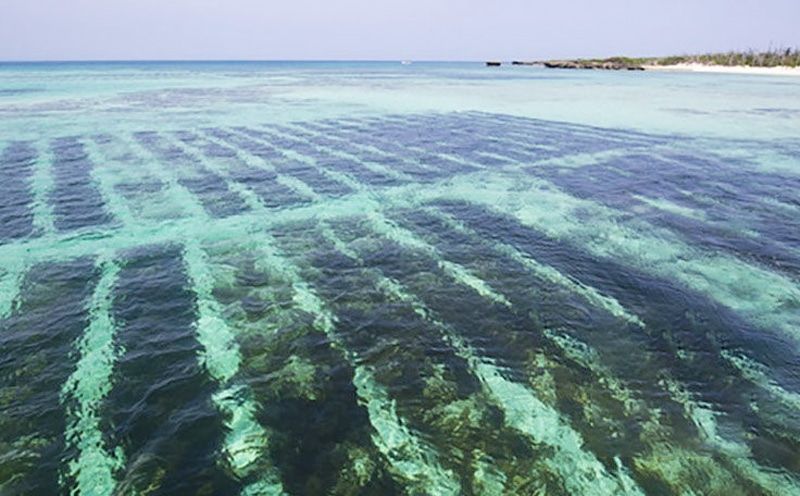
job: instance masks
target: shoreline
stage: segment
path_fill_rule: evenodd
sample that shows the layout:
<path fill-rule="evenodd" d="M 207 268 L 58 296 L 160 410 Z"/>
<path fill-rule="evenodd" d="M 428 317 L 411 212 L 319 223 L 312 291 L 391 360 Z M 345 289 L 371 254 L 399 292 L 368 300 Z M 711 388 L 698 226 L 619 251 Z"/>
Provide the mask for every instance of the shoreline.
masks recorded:
<path fill-rule="evenodd" d="M 769 75 L 794 76 L 800 76 L 800 67 L 779 66 L 773 67 L 743 66 L 732 66 L 714 65 L 694 63 L 682 63 L 671 65 L 643 65 L 642 67 L 647 71 L 697 72 L 704 73 L 746 74 Z"/>

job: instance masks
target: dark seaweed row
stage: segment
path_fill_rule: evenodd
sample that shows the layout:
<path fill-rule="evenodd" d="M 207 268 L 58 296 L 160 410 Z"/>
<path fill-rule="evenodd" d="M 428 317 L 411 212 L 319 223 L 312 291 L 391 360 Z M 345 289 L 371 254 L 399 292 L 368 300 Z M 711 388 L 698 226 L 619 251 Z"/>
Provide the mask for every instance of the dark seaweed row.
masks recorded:
<path fill-rule="evenodd" d="M 488 166 L 508 163 L 508 160 L 493 163 L 487 152 L 523 162 L 532 162 L 579 153 L 595 153 L 622 148 L 633 148 L 663 144 L 671 140 L 664 137 L 560 123 L 542 120 L 476 112 L 447 114 L 400 116 L 382 119 L 367 123 L 361 122 L 342 127 L 338 121 L 323 121 L 334 135 L 341 133 L 349 139 L 357 140 L 359 135 L 381 140 L 399 142 L 409 146 L 456 155 Z"/>
<path fill-rule="evenodd" d="M 599 258 L 567 243 L 550 238 L 522 225 L 515 219 L 466 202 L 436 201 L 434 205 L 465 223 L 483 239 L 496 240 L 512 246 L 539 262 L 552 266 L 569 277 L 616 299 L 645 323 L 645 330 L 628 327 L 607 330 L 614 333 L 612 346 L 602 341 L 610 336 L 587 333 L 581 337 L 612 356 L 620 341 L 635 343 L 635 347 L 660 359 L 642 370 L 626 356 L 617 371 L 621 377 L 645 379 L 644 384 L 656 384 L 658 371 L 662 369 L 681 381 L 691 392 L 716 411 L 725 414 L 721 419 L 757 435 L 750 440 L 752 452 L 766 463 L 790 468 L 794 458 L 788 454 L 797 450 L 797 432 L 784 432 L 788 425 L 776 427 L 764 415 L 758 416 L 753 408 L 766 412 L 774 407 L 775 399 L 741 377 L 741 373 L 723 358 L 722 351 L 750 357 L 767 366 L 772 377 L 787 390 L 800 392 L 800 385 L 794 372 L 800 365 L 796 347 L 786 342 L 770 338 L 731 311 L 721 307 L 707 297 L 675 282 L 652 276 L 609 259 Z M 503 291 L 512 299 L 514 291 Z M 561 328 L 550 323 L 545 320 L 547 327 Z M 576 329 L 574 323 L 566 328 Z"/>
<path fill-rule="evenodd" d="M 33 165 L 36 158 L 36 152 L 29 143 L 21 142 L 16 142 L 8 145 L 0 155 L 0 207 L 0 244 L 32 235 L 34 231 L 33 213 L 30 207 L 33 201 L 34 197 L 30 184 L 33 172 Z"/>
<path fill-rule="evenodd" d="M 301 138 L 332 150 L 350 155 L 357 158 L 359 162 L 372 164 L 401 174 L 413 182 L 428 183 L 452 176 L 459 172 L 467 172 L 456 170 L 452 167 L 442 167 L 442 165 L 454 165 L 443 161 L 438 164 L 419 160 L 410 153 L 411 150 L 404 150 L 402 145 L 397 145 L 399 149 L 392 151 L 398 153 L 380 153 L 369 150 L 365 145 L 374 147 L 376 143 L 371 142 L 369 132 L 363 137 L 364 141 L 360 142 L 352 139 L 345 139 L 334 137 L 329 133 L 322 134 L 306 131 L 299 126 L 294 128 L 278 127 L 281 132 Z"/>
<path fill-rule="evenodd" d="M 65 262 L 39 264 L 28 271 L 22 284 L 15 310 L 9 318 L 0 321 L 0 443 L 0 486 L 5 494 L 59 494 L 58 471 L 62 460 L 71 456 L 67 451 L 64 435 L 66 410 L 59 397 L 60 390 L 75 368 L 77 358 L 73 346 L 88 324 L 88 317 L 85 305 L 99 276 L 92 259 L 87 257 Z"/>
<path fill-rule="evenodd" d="M 181 251 L 173 247 L 156 246 L 137 248 L 124 255 L 124 264 L 114 289 L 113 315 L 117 327 L 115 345 L 124 352 L 115 365 L 112 380 L 115 385 L 104 402 L 101 414 L 107 446 L 122 446 L 128 462 L 120 477 L 120 492 L 142 493 L 149 485 L 158 487 L 157 494 L 195 494 L 213 488 L 213 494 L 235 494 L 238 486 L 218 468 L 218 452 L 224 434 L 221 430 L 222 418 L 210 400 L 217 387 L 197 362 L 202 346 L 197 342 L 194 324 L 197 308 L 183 265 Z"/>
<path fill-rule="evenodd" d="M 76 138 L 60 138 L 52 140 L 53 163 L 52 172 L 54 181 L 53 188 L 49 195 L 55 216 L 54 225 L 60 231 L 65 231 L 89 227 L 109 225 L 113 220 L 113 215 L 106 210 L 102 196 L 94 183 L 91 173 L 94 166 L 84 149 L 84 145 Z"/>
<path fill-rule="evenodd" d="M 577 197 L 590 199 L 626 212 L 635 211 L 645 220 L 675 231 L 688 241 L 713 250 L 724 250 L 790 275 L 800 273 L 800 256 L 795 248 L 800 244 L 800 228 L 795 213 L 800 201 L 796 191 L 800 189 L 800 179 L 794 175 L 756 172 L 752 164 L 736 160 L 678 154 L 629 154 L 598 164 L 570 168 L 553 165 L 535 165 L 524 169 L 530 174 L 550 181 Z M 596 136 L 589 133 L 593 129 L 527 119 L 471 113 L 459 116 L 405 117 L 367 123 L 343 124 L 333 120 L 304 126 L 316 132 L 339 137 L 343 141 L 373 146 L 391 153 L 412 152 L 449 154 L 488 167 L 509 165 L 509 160 L 498 160 L 500 155 L 512 160 L 516 171 L 518 164 L 530 164 L 567 153 L 604 151 L 615 148 L 628 149 L 638 146 L 665 144 L 667 138 L 624 133 L 610 133 L 612 140 L 600 133 Z M 668 200 L 676 205 L 704 214 L 706 221 L 653 208 L 633 195 Z M 579 138 L 585 139 L 598 141 L 595 148 L 583 150 Z M 743 233 L 743 228 L 756 232 L 757 238 Z M 491 152 L 495 157 L 485 156 L 483 152 Z"/>
<path fill-rule="evenodd" d="M 708 298 L 681 285 L 593 255 L 520 224 L 515 218 L 467 202 L 433 201 L 429 206 L 464 223 L 474 234 L 454 230 L 437 215 L 418 209 L 391 210 L 390 218 L 438 250 L 448 260 L 463 265 L 513 302 L 511 308 L 489 301 L 454 281 L 431 254 L 405 248 L 366 228 L 360 219 L 339 220 L 331 228 L 358 256 L 341 254 L 314 222 L 278 227 L 271 234 L 337 316 L 336 334 L 359 359 L 376 367 L 376 377 L 386 386 L 409 425 L 441 450 L 444 464 L 458 474 L 466 492 L 474 492 L 469 447 L 481 447 L 506 473 L 534 471 L 538 455 L 505 428 L 501 413 L 492 406 L 481 409 L 482 431 L 462 432 L 438 411 L 442 404 L 482 400 L 479 383 L 442 334 L 453 330 L 483 355 L 506 369 L 509 379 L 525 384 L 530 380 L 530 354 L 543 353 L 563 366 L 554 368 L 560 410 L 611 472 L 618 455 L 648 492 L 669 492 L 662 482 L 635 470 L 634 457 L 649 448 L 636 419 L 625 415 L 617 401 L 594 385 L 600 378 L 568 358 L 544 336 L 543 329 L 557 329 L 592 345 L 615 375 L 649 395 L 643 399 L 660 408 L 678 443 L 692 448 L 695 431 L 676 405 L 655 386 L 662 373 L 678 379 L 694 396 L 718 412 L 720 425 L 748 432 L 747 441 L 757 462 L 796 472 L 797 432 L 771 420 L 786 413 L 775 409 L 774 399 L 748 382 L 720 354 L 727 351 L 763 362 L 783 388 L 800 392 L 794 371 L 799 368 L 797 348 L 774 340 Z M 115 385 L 101 412 L 108 445 L 124 447 L 128 466 L 119 474 L 123 488 L 141 492 L 154 484 L 160 494 L 204 493 L 232 494 L 250 480 L 237 481 L 218 464 L 223 419 L 210 400 L 217 387 L 196 362 L 201 349 L 195 338 L 196 305 L 177 248 L 147 247 L 127 252 L 114 293 L 113 314 L 119 327 L 115 343 L 123 353 L 113 372 Z M 276 433 L 270 453 L 291 493 L 312 494 L 351 483 L 340 471 L 354 448 L 381 459 L 369 442 L 370 430 L 363 405 L 358 405 L 349 364 L 312 325 L 313 316 L 291 309 L 290 283 L 255 268 L 255 262 L 237 259 L 236 287 L 214 293 L 219 300 L 243 312 L 229 319 L 233 326 L 242 319 L 281 330 L 276 336 L 251 331 L 238 338 L 244 364 L 237 379 L 249 385 L 260 406 L 258 421 Z M 36 266 L 25 276 L 17 309 L 1 324 L 2 453 L 15 453 L 0 464 L 0 482 L 20 493 L 57 494 L 59 464 L 75 456 L 64 444 L 64 411 L 57 394 L 77 360 L 71 347 L 87 324 L 86 302 L 98 277 L 91 258 Z M 779 201 L 794 202 L 791 191 L 779 193 L 780 176 L 739 185 L 753 177 L 723 163 L 672 155 L 664 162 L 645 155 L 577 169 L 531 168 L 527 171 L 573 193 L 625 211 L 642 205 L 630 191 L 697 210 L 706 190 L 728 192 L 709 204 L 711 224 L 688 225 L 666 215 L 652 220 L 687 234 L 729 218 L 751 198 L 750 213 L 756 211 L 758 194 L 783 194 Z M 305 164 L 290 160 L 264 142 L 295 148 L 321 166 L 308 169 L 331 182 L 324 164 L 360 179 L 385 185 L 353 164 L 340 169 L 331 150 L 342 140 L 328 139 L 322 148 L 301 144 L 325 128 L 291 137 L 287 127 L 275 133 L 243 130 L 259 140 L 217 130 L 206 133 L 247 150 L 285 172 Z M 530 278 L 525 267 L 493 250 L 491 242 L 501 242 L 615 299 L 645 322 L 645 328 L 625 324 L 547 282 Z M 276 176 L 238 160 L 235 150 L 190 133 L 178 133 L 180 141 L 232 171 L 208 176 L 207 182 L 239 181 L 254 189 Z M 56 195 L 91 191 L 90 162 L 76 139 L 55 140 Z M 209 192 L 191 181 L 208 172 L 200 161 L 151 132 L 136 137 L 164 163 L 176 165 L 184 186 L 211 205 L 228 186 Z M 419 316 L 409 304 L 392 300 L 375 288 L 382 275 L 398 281 L 422 302 L 447 329 Z M 279 380 L 290 355 L 314 365 L 314 394 L 304 395 Z M 377 494 L 399 490 L 383 468 L 376 468 L 364 490 Z M 595 417 L 581 398 L 588 394 L 594 403 L 615 414 L 613 421 Z M 762 235 L 791 245 L 794 238 L 783 238 L 761 225 Z M 602 190 L 603 180 L 624 186 L 613 193 Z M 778 254 L 787 260 L 792 251 L 775 243 Z M 754 212 L 744 217 L 755 229 L 760 217 Z M 21 144 L 18 153 L 31 161 L 30 150 Z M 747 254 L 756 248 L 738 244 L 733 248 Z M 248 172 L 265 172 L 248 183 Z M 68 181 L 67 171 L 75 172 L 75 184 Z M 547 486 L 558 492 L 558 480 Z M 662 187 L 650 186 L 653 176 Z"/>
<path fill-rule="evenodd" d="M 286 226 L 273 231 L 280 247 L 292 257 L 337 316 L 337 332 L 348 349 L 376 369 L 376 377 L 398 401 L 399 411 L 445 455 L 444 464 L 459 474 L 466 492 L 477 492 L 462 453 L 469 446 L 479 447 L 507 471 L 515 471 L 537 455 L 521 450 L 513 434 L 504 430 L 502 416 L 490 408 L 481 413 L 483 431 L 456 435 L 455 426 L 431 413 L 444 403 L 470 400 L 480 389 L 469 368 L 442 337 L 442 330 L 421 319 L 408 304 L 393 301 L 374 289 L 376 270 L 408 287 L 440 321 L 445 322 L 482 354 L 504 367 L 512 380 L 526 383 L 528 356 L 540 350 L 558 362 L 570 362 L 542 336 L 542 327 L 568 329 L 609 357 L 622 346 L 634 354 L 639 347 L 658 362 L 612 361 L 612 369 L 627 381 L 651 388 L 662 369 L 679 378 L 698 395 L 733 422 L 759 434 L 750 441 L 757 460 L 790 469 L 792 446 L 769 435 L 745 397 L 759 398 L 719 357 L 719 343 L 729 341 L 731 332 L 746 325 L 729 317 L 715 324 L 718 312 L 696 294 L 686 300 L 686 289 L 614 265 L 531 231 L 507 218 L 466 203 L 436 202 L 436 206 L 476 230 L 478 238 L 454 232 L 437 217 L 417 210 L 399 210 L 391 217 L 439 249 L 447 259 L 463 264 L 512 299 L 513 311 L 483 298 L 449 278 L 435 258 L 402 247 L 367 230 L 359 220 L 337 222 L 332 228 L 360 255 L 356 260 L 342 254 L 310 224 Z M 115 387 L 103 407 L 108 446 L 123 446 L 129 462 L 121 475 L 122 487 L 141 491 L 155 483 L 162 495 L 204 491 L 228 495 L 240 485 L 218 469 L 217 459 L 222 419 L 209 400 L 216 387 L 200 369 L 193 322 L 196 309 L 177 249 L 156 246 L 128 252 L 114 292 L 113 314 L 119 326 L 116 343 L 124 352 L 114 370 Z M 347 458 L 342 443 L 368 445 L 365 411 L 356 403 L 348 364 L 327 346 L 327 338 L 310 328 L 312 317 L 297 314 L 276 338 L 252 334 L 240 340 L 245 362 L 241 375 L 264 407 L 260 422 L 279 433 L 271 453 L 292 493 L 314 493 L 338 480 L 336 475 Z M 5 443 L 26 438 L 25 427 L 48 442 L 25 473 L 20 460 L 7 469 L 27 474 L 19 483 L 33 491 L 56 486 L 58 461 L 73 456 L 63 450 L 63 411 L 56 392 L 74 367 L 74 361 L 61 360 L 86 324 L 85 310 L 74 313 L 60 329 L 71 335 L 53 340 L 50 320 L 27 322 L 38 315 L 29 305 L 43 303 L 49 319 L 62 319 L 48 300 L 54 293 L 66 299 L 54 308 L 83 309 L 96 277 L 91 259 L 32 269 L 23 287 L 47 284 L 38 294 L 23 288 L 21 308 L 3 326 L 10 356 L 25 363 L 6 363 L 3 383 L 15 411 L 35 408 L 56 413 L 22 422 L 13 416 Z M 649 330 L 619 328 L 601 312 L 569 311 L 580 303 L 567 304 L 551 285 L 525 277 L 525 268 L 492 252 L 481 239 L 497 239 L 502 240 L 617 298 L 642 316 Z M 579 393 L 592 389 L 592 374 L 575 363 L 557 370 L 559 407 L 584 436 L 590 449 L 612 470 L 614 456 L 632 459 L 642 450 L 636 419 L 618 419 L 604 426 L 587 424 Z M 235 292 L 215 293 L 222 302 L 240 303 L 249 320 L 262 318 L 277 305 L 289 305 L 289 298 L 279 296 L 287 284 L 244 263 Z M 279 388 L 274 379 L 288 355 L 301 356 L 318 368 L 315 394 L 310 399 Z M 671 427 L 690 444 L 692 428 L 673 407 L 657 396 L 646 399 L 664 410 Z M 52 353 L 48 370 L 30 364 L 36 357 L 15 341 L 24 337 L 48 340 L 36 346 L 36 353 Z M 24 386 L 35 391 L 22 396 L 14 379 L 20 369 L 29 376 Z M 246 293 L 247 286 L 279 292 L 276 300 Z M 618 413 L 621 407 L 602 394 L 591 399 Z M 634 473 L 644 487 L 662 487 L 650 475 Z M 437 372 L 452 389 L 430 391 Z M 374 490 L 393 487 L 385 475 L 376 475 Z M 678 358 L 677 349 L 691 352 L 693 359 Z M 691 320 L 674 321 L 682 309 Z"/>
<path fill-rule="evenodd" d="M 526 357 L 540 349 L 557 362 L 570 362 L 542 336 L 542 327 L 565 330 L 596 348 L 610 365 L 610 370 L 632 386 L 643 399 L 663 412 L 661 419 L 673 432 L 670 441 L 697 450 L 695 428 L 685 415 L 681 404 L 673 403 L 657 385 L 662 376 L 679 378 L 704 403 L 723 414 L 718 421 L 737 430 L 758 433 L 748 441 L 758 462 L 790 470 L 793 439 L 774 435 L 776 426 L 754 414 L 751 402 L 756 401 L 760 408 L 770 409 L 775 400 L 742 378 L 719 354 L 730 321 L 714 325 L 715 310 L 700 298 L 693 308 L 682 309 L 684 288 L 676 288 L 670 282 L 649 279 L 619 294 L 624 305 L 634 298 L 640 303 L 667 300 L 643 314 L 647 329 L 624 324 L 599 310 L 588 308 L 550 284 L 532 279 L 520 265 L 499 255 L 475 238 L 454 232 L 435 218 L 419 211 L 403 210 L 393 217 L 442 250 L 446 259 L 464 264 L 512 299 L 514 311 L 485 299 L 449 278 L 435 259 L 375 236 L 357 219 L 332 225 L 335 231 L 359 252 L 359 259 L 352 259 L 314 233 L 312 225 L 295 226 L 275 232 L 285 252 L 298 254 L 306 279 L 312 282 L 336 312 L 340 330 L 349 348 L 378 368 L 379 378 L 397 398 L 399 408 L 417 430 L 436 440 L 435 445 L 447 453 L 456 440 L 428 417 L 420 421 L 420 413 L 436 406 L 425 406 L 427 368 L 445 359 L 445 370 L 466 370 L 447 379 L 454 384 L 452 402 L 475 392 L 474 380 L 438 333 L 403 304 L 394 302 L 374 290 L 375 282 L 369 271 L 378 270 L 409 288 L 436 317 L 451 326 L 483 355 L 504 367 L 510 378 L 523 383 L 527 382 Z M 617 401 L 598 391 L 595 382 L 603 380 L 574 362 L 557 371 L 559 406 L 587 441 L 587 445 L 612 471 L 616 455 L 635 467 L 634 458 L 649 450 L 638 419 L 626 416 Z M 612 422 L 600 416 L 587 423 L 582 395 L 593 390 L 592 402 L 616 413 Z M 596 272 L 608 273 L 604 263 L 583 254 L 572 277 L 585 277 L 584 268 L 596 266 Z M 642 486 L 657 490 L 666 484 L 649 474 L 632 470 Z M 469 488 L 469 467 L 452 466 Z M 493 439 L 494 453 L 498 457 L 503 444 Z M 483 216 L 485 226 L 495 225 L 497 218 Z M 684 311 L 692 317 L 690 321 L 674 319 Z M 647 290 L 652 284 L 665 294 Z M 575 261 L 575 250 L 566 255 Z M 739 480 L 745 488 L 752 482 Z M 712 329 L 705 329 L 711 319 Z"/>
<path fill-rule="evenodd" d="M 316 193 L 325 196 L 338 197 L 351 193 L 352 189 L 346 185 L 330 177 L 313 166 L 303 162 L 287 158 L 281 151 L 273 146 L 241 134 L 228 132 L 221 129 L 208 129 L 205 133 L 222 140 L 259 158 L 274 168 L 277 173 L 296 178 L 306 184 Z M 237 128 L 240 132 L 243 128 Z"/>
<path fill-rule="evenodd" d="M 255 193 L 261 200 L 263 205 L 273 208 L 284 208 L 303 204 L 309 202 L 308 198 L 302 196 L 295 191 L 277 181 L 277 174 L 269 170 L 253 166 L 238 157 L 236 149 L 221 145 L 196 134 L 187 132 L 176 133 L 179 139 L 186 144 L 197 149 L 217 166 L 222 168 L 225 177 L 243 185 Z"/>
<path fill-rule="evenodd" d="M 219 218 L 246 212 L 248 208 L 243 199 L 237 194 L 231 191 L 222 177 L 202 165 L 195 159 L 184 152 L 182 148 L 168 142 L 156 132 L 138 132 L 133 135 L 143 147 L 155 155 L 164 166 L 171 169 L 177 176 L 178 183 L 196 196 L 211 217 Z"/>
<path fill-rule="evenodd" d="M 774 173 L 767 174 L 751 170 L 746 163 L 683 155 L 658 156 L 638 154 L 618 158 L 602 163 L 575 168 L 540 166 L 525 168 L 527 173 L 550 181 L 573 196 L 589 199 L 625 212 L 635 211 L 648 222 L 671 229 L 691 243 L 709 250 L 722 250 L 794 276 L 800 273 L 800 222 L 792 205 L 800 205 L 800 177 Z M 667 201 L 701 215 L 702 219 L 652 208 L 634 195 Z M 747 235 L 744 230 L 753 231 L 757 236 Z M 764 199 L 772 199 L 775 203 L 767 203 Z"/>
<path fill-rule="evenodd" d="M 269 452 L 264 454 L 266 463 L 273 463 L 280 471 L 284 488 L 291 494 L 347 494 L 356 491 L 360 494 L 398 494 L 401 490 L 387 471 L 389 463 L 375 448 L 371 439 L 371 429 L 364 406 L 359 404 L 353 382 L 353 371 L 340 350 L 332 347 L 329 338 L 314 326 L 315 317 L 293 307 L 293 285 L 281 275 L 257 266 L 259 251 L 243 250 L 234 244 L 213 255 L 215 262 L 225 267 L 234 268 L 236 278 L 230 283 L 218 282 L 213 295 L 222 304 L 229 326 L 237 332 L 236 341 L 242 356 L 241 372 L 232 380 L 248 385 L 259 410 L 256 420 L 271 433 Z M 366 481 L 353 473 L 354 455 L 366 462 Z M 259 471 L 255 470 L 244 482 L 258 481 Z M 298 364 L 307 371 L 304 378 L 297 370 Z"/>
<path fill-rule="evenodd" d="M 516 476 L 508 484 L 513 487 L 532 483 L 547 484 L 553 494 L 566 494 L 561 481 L 542 466 L 543 458 L 520 435 L 504 425 L 503 415 L 485 396 L 478 380 L 463 357 L 459 356 L 445 338 L 447 330 L 420 316 L 410 303 L 396 300 L 378 289 L 381 272 L 411 285 L 412 292 L 424 288 L 419 297 L 437 297 L 431 308 L 444 311 L 442 318 L 462 334 L 487 330 L 473 320 L 478 312 L 487 308 L 485 301 L 449 280 L 429 257 L 406 250 L 384 239 L 370 239 L 370 233 L 362 231 L 357 218 L 332 225 L 336 235 L 346 239 L 356 237 L 361 245 L 356 259 L 343 253 L 312 224 L 295 224 L 276 229 L 274 233 L 283 252 L 294 254 L 304 278 L 310 282 L 336 316 L 336 333 L 350 352 L 354 353 L 360 363 L 374 371 L 375 377 L 396 403 L 398 412 L 412 430 L 431 442 L 439 454 L 441 465 L 457 474 L 464 494 L 482 494 L 480 482 L 475 480 L 474 468 L 479 456 L 487 458 L 505 473 Z M 448 415 L 448 406 L 465 405 L 464 410 L 472 419 Z M 494 311 L 497 328 L 513 324 L 516 319 L 511 316 L 505 317 Z M 536 474 L 549 480 L 535 480 Z M 462 327 L 471 322 L 467 330 Z"/>
<path fill-rule="evenodd" d="M 244 129 L 243 132 L 273 144 L 278 148 L 287 149 L 311 159 L 320 169 L 331 169 L 345 174 L 362 183 L 377 187 L 395 186 L 406 182 L 390 174 L 373 170 L 365 166 L 357 160 L 341 157 L 319 147 L 314 143 L 301 138 L 290 135 L 277 134 L 269 130 Z"/>

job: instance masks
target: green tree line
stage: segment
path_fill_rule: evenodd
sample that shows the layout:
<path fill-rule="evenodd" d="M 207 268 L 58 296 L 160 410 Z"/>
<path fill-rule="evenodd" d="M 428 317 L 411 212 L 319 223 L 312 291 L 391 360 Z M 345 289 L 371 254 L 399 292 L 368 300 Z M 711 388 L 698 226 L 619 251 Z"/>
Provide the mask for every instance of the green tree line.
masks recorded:
<path fill-rule="evenodd" d="M 672 56 L 653 59 L 636 59 L 642 64 L 669 65 L 684 63 L 694 63 L 712 65 L 735 66 L 770 67 L 783 66 L 796 67 L 800 66 L 800 48 L 779 48 L 760 52 L 752 50 L 744 51 L 732 51 L 724 53 L 712 53 L 697 55 L 690 55 Z"/>

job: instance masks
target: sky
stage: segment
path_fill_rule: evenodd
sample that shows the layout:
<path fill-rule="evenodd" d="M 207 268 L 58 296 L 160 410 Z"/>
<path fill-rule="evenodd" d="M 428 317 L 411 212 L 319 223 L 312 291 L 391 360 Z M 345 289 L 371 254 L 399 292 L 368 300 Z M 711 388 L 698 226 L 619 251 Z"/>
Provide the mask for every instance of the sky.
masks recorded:
<path fill-rule="evenodd" d="M 554 0 L 547 2 L 532 0 L 161 0 L 0 0 L 0 60 L 475 60 L 538 60 L 552 58 L 627 56 L 656 56 L 777 47 L 800 47 L 800 0 Z"/>

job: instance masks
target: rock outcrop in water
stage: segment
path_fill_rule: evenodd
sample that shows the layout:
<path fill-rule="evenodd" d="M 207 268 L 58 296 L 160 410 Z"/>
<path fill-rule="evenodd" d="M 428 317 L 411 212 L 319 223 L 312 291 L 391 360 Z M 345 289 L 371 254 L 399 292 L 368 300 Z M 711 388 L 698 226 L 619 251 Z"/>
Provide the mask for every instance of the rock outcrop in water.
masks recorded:
<path fill-rule="evenodd" d="M 622 70 L 645 70 L 643 66 L 625 59 L 612 58 L 601 60 L 585 60 L 581 59 L 571 60 L 526 61 L 520 61 L 518 60 L 512 61 L 512 65 L 519 65 L 542 66 L 549 68 L 574 69 Z"/>
<path fill-rule="evenodd" d="M 605 60 L 552 60 L 543 62 L 543 66 L 550 68 L 575 69 L 589 69 L 612 70 L 645 70 L 641 65 L 633 64 L 618 60 L 611 59 Z"/>

